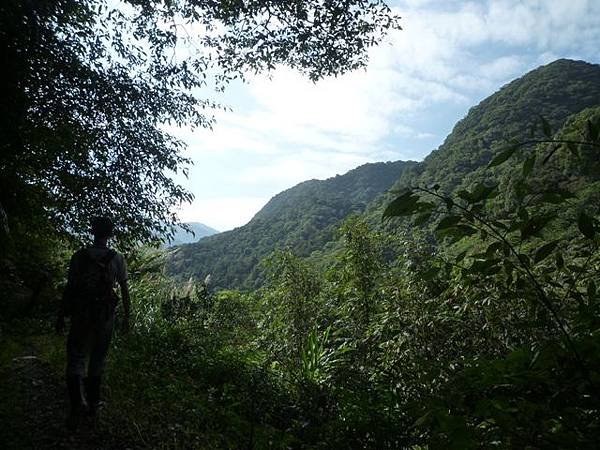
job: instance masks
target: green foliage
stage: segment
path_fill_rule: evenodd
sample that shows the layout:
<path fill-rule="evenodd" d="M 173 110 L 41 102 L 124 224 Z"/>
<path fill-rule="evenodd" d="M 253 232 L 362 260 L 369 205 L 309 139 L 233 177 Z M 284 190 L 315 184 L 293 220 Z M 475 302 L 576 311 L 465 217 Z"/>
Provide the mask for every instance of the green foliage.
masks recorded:
<path fill-rule="evenodd" d="M 289 248 L 297 255 L 305 257 L 324 250 L 328 256 L 333 252 L 325 247 L 335 242 L 336 230 L 347 216 L 354 213 L 361 213 L 374 198 L 387 190 L 404 170 L 414 163 L 387 163 L 367 164 L 342 175 L 323 181 L 313 180 L 302 183 L 277 195 L 245 226 L 207 238 L 195 244 L 182 246 L 169 263 L 169 272 L 181 278 L 193 276 L 200 280 L 210 273 L 213 285 L 218 288 L 256 288 L 265 283 L 265 274 L 259 268 L 259 262 L 275 250 Z M 315 256 L 315 260 L 326 260 L 327 256 Z"/>
<path fill-rule="evenodd" d="M 306 341 L 317 323 L 317 312 L 319 308 L 317 297 L 320 290 L 320 278 L 316 272 L 288 250 L 275 252 L 266 262 L 269 273 L 269 283 L 262 300 L 265 304 L 265 312 L 261 326 L 266 332 L 265 344 L 276 361 L 290 364 L 294 367 L 300 367 L 301 355 Z"/>
<path fill-rule="evenodd" d="M 50 225 L 62 234 L 81 239 L 87 234 L 90 216 L 101 213 L 113 215 L 121 241 L 131 245 L 171 235 L 178 220 L 174 211 L 183 202 L 190 202 L 193 196 L 172 180 L 173 173 L 186 173 L 189 160 L 181 155 L 184 144 L 166 131 L 168 126 L 212 127 L 216 102 L 196 95 L 207 87 L 222 91 L 230 80 L 285 64 L 306 74 L 313 80 L 366 66 L 368 49 L 378 43 L 390 29 L 399 28 L 398 17 L 380 0 L 359 0 L 342 3 L 314 1 L 275 2 L 265 1 L 243 2 L 142 2 L 131 0 L 115 3 L 104 0 L 16 0 L 0 6 L 0 34 L 3 44 L 2 57 L 6 75 L 2 85 L 2 110 L 7 112 L 0 121 L 0 215 L 4 230 L 16 221 L 27 221 L 28 226 Z"/>
<path fill-rule="evenodd" d="M 587 190 L 577 190 L 583 182 L 596 185 L 598 174 L 580 170 L 576 182 L 562 183 L 561 189 L 571 191 L 556 197 L 549 206 L 544 196 L 556 189 L 549 183 L 546 191 L 539 191 L 540 179 L 556 179 L 562 175 L 560 168 L 597 165 L 598 151 L 588 152 L 585 160 L 568 150 L 566 141 L 585 147 L 595 147 L 595 141 L 585 141 L 586 131 L 580 125 L 600 123 L 600 109 L 585 111 L 568 121 L 563 130 L 550 137 L 545 125 L 546 139 L 534 150 L 542 163 L 536 172 L 514 171 L 517 182 L 508 181 L 507 186 L 483 188 L 479 184 L 468 192 L 459 191 L 455 197 L 427 188 L 417 187 L 398 197 L 388 216 L 420 214 L 418 204 L 433 199 L 442 218 L 436 228 L 442 239 L 440 255 L 453 276 L 450 286 L 469 293 L 472 298 L 483 299 L 489 313 L 495 303 L 504 303 L 518 313 L 504 323 L 504 350 L 491 359 L 492 354 L 463 352 L 462 370 L 454 371 L 427 403 L 424 415 L 415 423 L 419 428 L 429 430 L 432 445 L 446 447 L 459 443 L 461 448 L 500 443 L 504 446 L 527 445 L 563 446 L 576 441 L 580 446 L 592 448 L 592 439 L 587 431 L 600 426 L 593 416 L 597 408 L 598 359 L 592 348 L 598 345 L 596 333 L 598 320 L 595 304 L 595 279 L 600 258 L 595 233 L 598 204 L 590 203 Z M 516 210 L 499 210 L 492 204 L 498 195 L 517 198 Z M 562 229 L 552 228 L 552 220 L 558 217 L 562 222 Z M 536 174 L 538 178 L 529 183 L 524 180 Z M 579 133 L 581 141 L 574 141 L 571 136 Z M 554 399 L 564 394 L 569 401 Z M 576 211 L 584 204 L 588 212 Z"/>

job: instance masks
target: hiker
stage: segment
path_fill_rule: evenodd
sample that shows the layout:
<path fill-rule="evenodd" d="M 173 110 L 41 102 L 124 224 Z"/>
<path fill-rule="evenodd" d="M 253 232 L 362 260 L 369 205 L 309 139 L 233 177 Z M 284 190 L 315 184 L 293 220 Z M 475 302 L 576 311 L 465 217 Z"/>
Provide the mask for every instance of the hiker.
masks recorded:
<path fill-rule="evenodd" d="M 93 417 L 96 413 L 99 403 L 101 379 L 112 335 L 118 298 L 114 290 L 115 283 L 119 283 L 123 301 L 124 313 L 123 329 L 125 333 L 129 331 L 130 306 L 126 266 L 123 256 L 107 246 L 108 239 L 113 235 L 113 222 L 105 217 L 95 217 L 91 223 L 91 230 L 94 237 L 93 245 L 78 251 L 71 258 L 67 281 L 56 325 L 56 332 L 63 333 L 66 315 L 71 317 L 71 323 L 67 341 L 67 357 L 66 380 L 70 403 L 70 410 L 66 425 L 72 430 L 76 428 L 87 406 L 87 412 Z M 87 377 L 84 379 L 86 362 L 88 362 Z M 82 395 L 82 385 L 86 396 Z"/>

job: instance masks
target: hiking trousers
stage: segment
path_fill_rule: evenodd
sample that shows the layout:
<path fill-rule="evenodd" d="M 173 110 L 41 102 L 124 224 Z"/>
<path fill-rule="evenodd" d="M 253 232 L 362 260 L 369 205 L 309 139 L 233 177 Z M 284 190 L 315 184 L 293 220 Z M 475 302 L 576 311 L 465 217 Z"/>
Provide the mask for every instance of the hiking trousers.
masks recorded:
<path fill-rule="evenodd" d="M 88 362 L 87 376 L 92 377 L 101 377 L 104 369 L 113 331 L 115 319 L 114 311 L 101 318 L 92 318 L 81 315 L 74 315 L 71 320 L 71 325 L 68 336 L 67 343 L 67 367 L 66 372 L 67 376 L 76 376 L 85 377 L 86 362 Z"/>

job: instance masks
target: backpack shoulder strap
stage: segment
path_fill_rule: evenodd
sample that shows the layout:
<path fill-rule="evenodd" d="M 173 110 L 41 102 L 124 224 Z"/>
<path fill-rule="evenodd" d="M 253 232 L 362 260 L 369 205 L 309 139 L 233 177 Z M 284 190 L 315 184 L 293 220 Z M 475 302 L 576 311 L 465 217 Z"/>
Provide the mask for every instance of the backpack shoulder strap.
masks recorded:
<path fill-rule="evenodd" d="M 102 258 L 101 257 L 101 261 L 104 265 L 108 265 L 116 255 L 117 253 L 115 250 L 111 249 L 110 248 L 106 255 Z"/>

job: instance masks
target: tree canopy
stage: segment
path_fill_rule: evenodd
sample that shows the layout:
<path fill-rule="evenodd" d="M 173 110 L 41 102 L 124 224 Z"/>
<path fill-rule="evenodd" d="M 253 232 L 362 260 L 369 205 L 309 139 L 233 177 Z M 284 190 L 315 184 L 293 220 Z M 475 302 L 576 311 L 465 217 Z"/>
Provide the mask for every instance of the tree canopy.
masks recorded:
<path fill-rule="evenodd" d="M 188 160 L 180 154 L 185 144 L 168 132 L 166 125 L 212 127 L 212 110 L 220 105 L 209 98 L 214 89 L 223 89 L 230 80 L 285 64 L 301 71 L 315 81 L 325 76 L 336 75 L 366 65 L 368 48 L 378 43 L 388 30 L 399 27 L 397 18 L 381 0 L 330 1 L 212 0 L 151 1 L 127 0 L 117 3 L 100 0 L 20 0 L 0 5 L 0 31 L 5 77 L 1 98 L 4 114 L 0 122 L 3 139 L 0 145 L 0 208 L 6 227 L 15 229 L 24 222 L 30 227 L 43 225 L 74 237 L 84 235 L 90 215 L 100 213 L 114 215 L 122 240 L 133 242 L 171 232 L 177 219 L 173 211 L 178 204 L 191 200 L 193 196 L 172 180 L 173 173 L 184 171 Z"/>

